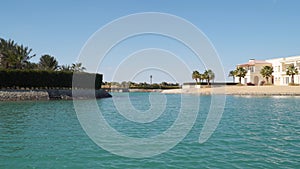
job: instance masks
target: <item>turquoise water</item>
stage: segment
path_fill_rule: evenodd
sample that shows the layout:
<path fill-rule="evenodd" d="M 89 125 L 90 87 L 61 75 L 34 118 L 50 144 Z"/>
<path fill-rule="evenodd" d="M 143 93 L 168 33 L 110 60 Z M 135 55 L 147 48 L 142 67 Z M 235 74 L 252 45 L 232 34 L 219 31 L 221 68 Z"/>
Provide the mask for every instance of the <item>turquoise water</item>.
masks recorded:
<path fill-rule="evenodd" d="M 209 140 L 202 144 L 198 144 L 198 138 L 208 111 L 211 97 L 207 96 L 200 96 L 201 107 L 195 124 L 184 140 L 167 152 L 153 157 L 138 159 L 117 156 L 106 151 L 96 145 L 85 133 L 81 127 L 74 110 L 72 101 L 19 102 L 0 102 L 0 168 L 300 168 L 300 98 L 294 97 L 243 97 L 227 96 L 225 109 L 220 124 Z M 149 137 L 154 136 L 169 128 L 176 119 L 179 111 L 180 95 L 167 95 L 167 109 L 157 120 L 151 123 L 140 124 L 129 121 L 119 115 L 113 105 L 112 99 L 102 99 L 97 101 L 107 122 L 118 131 L 132 137 Z M 146 110 L 150 107 L 148 93 L 130 93 L 131 103 L 139 110 Z M 124 94 L 115 92 L 114 97 L 123 100 Z"/>

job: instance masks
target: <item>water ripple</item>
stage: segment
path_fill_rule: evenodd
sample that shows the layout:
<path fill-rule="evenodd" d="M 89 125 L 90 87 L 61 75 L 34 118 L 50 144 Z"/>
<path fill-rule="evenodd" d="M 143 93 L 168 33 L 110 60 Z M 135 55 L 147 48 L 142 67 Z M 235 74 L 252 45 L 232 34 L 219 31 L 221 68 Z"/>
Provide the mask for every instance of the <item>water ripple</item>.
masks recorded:
<path fill-rule="evenodd" d="M 300 164 L 300 106 L 294 106 L 300 104 L 300 98 L 291 98 L 253 97 L 249 98 L 228 96 L 223 117 L 216 131 L 206 143 L 199 144 L 197 140 L 207 114 L 210 102 L 209 96 L 201 97 L 201 103 L 205 103 L 201 108 L 196 124 L 184 140 L 168 152 L 150 158 L 140 159 L 135 159 L 120 157 L 110 153 L 100 148 L 88 138 L 82 129 L 77 119 L 71 101 L 67 101 L 0 103 L 1 110 L 0 117 L 0 168 L 145 168 L 242 168 L 299 168 Z M 173 98 L 169 103 L 168 108 L 156 122 L 141 125 L 126 121 L 116 112 L 111 99 L 98 100 L 100 109 L 104 112 L 105 117 L 118 131 L 133 137 L 149 137 L 159 134 L 172 125 L 177 116 L 179 108 L 176 103 L 180 101 L 177 96 L 169 95 Z M 140 95 L 132 94 L 132 102 L 142 110 L 146 110 L 149 106 L 147 94 Z M 146 103 L 143 108 L 142 102 Z"/>

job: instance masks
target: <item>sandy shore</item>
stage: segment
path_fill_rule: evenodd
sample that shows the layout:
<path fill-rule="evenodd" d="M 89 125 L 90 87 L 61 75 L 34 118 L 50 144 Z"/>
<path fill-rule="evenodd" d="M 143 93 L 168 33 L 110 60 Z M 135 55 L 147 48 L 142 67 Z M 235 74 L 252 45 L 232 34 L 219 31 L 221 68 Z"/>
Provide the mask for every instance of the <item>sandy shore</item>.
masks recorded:
<path fill-rule="evenodd" d="M 206 88 L 194 89 L 196 88 L 190 89 L 183 89 L 165 90 L 161 92 L 163 93 L 168 94 L 179 94 L 183 93 L 188 94 L 196 94 L 205 95 L 216 94 L 237 95 L 254 95 L 269 96 L 267 95 L 274 96 L 300 96 L 300 86 L 227 86 L 223 87 L 218 87 Z"/>

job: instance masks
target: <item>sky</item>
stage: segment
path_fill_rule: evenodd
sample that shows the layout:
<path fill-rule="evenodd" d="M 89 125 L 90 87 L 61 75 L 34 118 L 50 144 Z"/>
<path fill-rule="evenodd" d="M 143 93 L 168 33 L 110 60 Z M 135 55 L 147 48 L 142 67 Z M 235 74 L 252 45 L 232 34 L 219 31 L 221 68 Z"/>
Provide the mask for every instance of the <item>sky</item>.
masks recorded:
<path fill-rule="evenodd" d="M 53 0 L 49 1 L 31 0 L 7 0 L 1 2 L 0 19 L 0 37 L 6 39 L 13 39 L 18 43 L 30 47 L 37 56 L 31 60 L 36 63 L 42 54 L 49 54 L 57 58 L 60 65 L 77 62 L 78 57 L 88 41 L 99 30 L 119 18 L 137 13 L 156 12 L 170 14 L 184 19 L 198 28 L 204 34 L 215 49 L 220 59 L 227 81 L 231 80 L 226 76 L 230 70 L 234 69 L 236 64 L 243 63 L 253 58 L 259 60 L 281 57 L 300 55 L 300 15 L 299 11 L 300 1 L 296 0 L 206 0 L 192 0 L 188 1 L 170 0 L 154 0 L 148 1 L 144 0 L 85 0 Z M 158 35 L 146 35 L 131 37 L 117 44 L 99 65 L 97 72 L 104 74 L 104 81 L 124 81 L 149 82 L 149 75 L 153 75 L 153 82 L 158 83 L 163 81 L 176 82 L 193 81 L 190 74 L 184 74 L 186 79 L 176 79 L 174 73 L 160 70 L 152 66 L 144 70 L 136 70 L 135 74 L 129 77 L 130 79 L 114 78 L 121 64 L 126 62 L 126 58 L 145 49 L 161 49 L 161 63 L 175 67 L 162 57 L 168 55 L 162 51 L 169 51 L 176 56 L 187 65 L 189 71 L 197 70 L 202 72 L 206 69 L 205 63 L 201 63 L 193 53 L 181 43 L 171 38 Z M 143 64 L 132 61 L 130 67 Z"/>

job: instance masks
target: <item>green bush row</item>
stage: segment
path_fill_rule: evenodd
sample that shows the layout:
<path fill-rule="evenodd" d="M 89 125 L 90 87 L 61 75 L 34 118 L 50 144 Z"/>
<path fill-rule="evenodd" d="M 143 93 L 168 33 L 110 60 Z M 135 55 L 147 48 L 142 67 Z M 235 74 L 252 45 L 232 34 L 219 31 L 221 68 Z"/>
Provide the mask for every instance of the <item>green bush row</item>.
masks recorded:
<path fill-rule="evenodd" d="M 61 71 L 51 71 L 29 70 L 0 70 L 0 87 L 3 88 L 18 88 L 16 87 L 23 88 L 71 88 L 73 82 L 73 87 L 80 88 L 91 88 L 100 89 L 102 82 L 102 75 L 100 74 L 82 73 L 84 72 L 77 73 Z M 96 83 L 90 83 L 94 81 Z"/>

